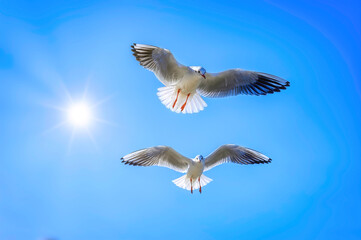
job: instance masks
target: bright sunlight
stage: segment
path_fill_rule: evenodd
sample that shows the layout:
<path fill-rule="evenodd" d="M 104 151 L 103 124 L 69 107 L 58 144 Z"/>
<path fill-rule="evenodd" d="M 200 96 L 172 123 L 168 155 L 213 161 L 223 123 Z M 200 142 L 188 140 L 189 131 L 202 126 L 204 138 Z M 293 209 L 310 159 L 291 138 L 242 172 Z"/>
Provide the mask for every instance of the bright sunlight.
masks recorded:
<path fill-rule="evenodd" d="M 89 125 L 92 118 L 91 108 L 85 103 L 81 102 L 82 103 L 76 103 L 70 106 L 67 112 L 68 114 L 68 119 L 69 123 L 70 123 L 76 127 L 86 127 Z"/>

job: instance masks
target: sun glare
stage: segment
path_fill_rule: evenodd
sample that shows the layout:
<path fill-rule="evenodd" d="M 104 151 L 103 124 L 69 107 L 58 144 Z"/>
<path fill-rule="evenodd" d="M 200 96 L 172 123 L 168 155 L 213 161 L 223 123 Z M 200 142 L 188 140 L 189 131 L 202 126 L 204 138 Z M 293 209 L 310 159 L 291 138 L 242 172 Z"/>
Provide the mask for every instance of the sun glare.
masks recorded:
<path fill-rule="evenodd" d="M 92 118 L 91 108 L 86 104 L 84 103 L 78 103 L 71 105 L 68 110 L 68 122 L 77 127 L 86 127 L 89 125 Z"/>
<path fill-rule="evenodd" d="M 95 127 L 95 123 L 100 123 L 110 125 L 114 125 L 114 124 L 101 118 L 97 115 L 99 112 L 95 110 L 98 109 L 100 105 L 104 104 L 111 97 L 109 96 L 98 101 L 94 103 L 87 101 L 87 86 L 83 92 L 83 96 L 76 101 L 74 99 L 70 94 L 66 87 L 62 84 L 67 99 L 67 107 L 62 106 L 50 105 L 46 103 L 44 105 L 55 109 L 63 113 L 64 117 L 62 121 L 57 124 L 44 132 L 47 133 L 60 128 L 67 125 L 68 127 L 70 126 L 71 133 L 68 145 L 68 154 L 72 146 L 75 135 L 80 134 L 87 134 L 91 141 L 92 141 L 96 150 L 97 148 L 96 138 L 93 136 L 92 131 Z"/>

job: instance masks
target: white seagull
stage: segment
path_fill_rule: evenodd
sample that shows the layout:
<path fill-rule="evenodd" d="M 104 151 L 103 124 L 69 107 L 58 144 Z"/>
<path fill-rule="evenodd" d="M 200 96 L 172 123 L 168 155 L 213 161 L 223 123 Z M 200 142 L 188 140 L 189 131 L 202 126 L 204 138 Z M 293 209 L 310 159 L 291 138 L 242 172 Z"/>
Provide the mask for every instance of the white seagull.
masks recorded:
<path fill-rule="evenodd" d="M 172 111 L 186 113 L 195 113 L 204 109 L 207 105 L 200 95 L 207 97 L 222 97 L 241 94 L 252 95 L 265 95 L 269 93 L 277 92 L 289 86 L 289 82 L 279 77 L 270 74 L 239 69 L 233 69 L 217 73 L 207 73 L 203 67 L 199 66 L 187 66 L 180 64 L 169 50 L 154 46 L 134 43 L 131 47 L 133 54 L 140 63 L 140 65 L 153 72 L 156 76 L 165 86 L 158 89 L 157 95 L 163 104 Z"/>
<path fill-rule="evenodd" d="M 120 159 L 123 163 L 136 166 L 158 166 L 167 167 L 176 171 L 186 174 L 181 177 L 172 181 L 179 187 L 188 190 L 190 190 L 192 194 L 194 189 L 198 189 L 201 194 L 201 188 L 213 180 L 203 175 L 203 172 L 207 171 L 218 165 L 229 162 L 241 164 L 259 164 L 270 163 L 271 159 L 257 151 L 244 147 L 232 144 L 228 144 L 220 147 L 204 159 L 202 155 L 198 155 L 193 159 L 187 158 L 180 154 L 170 147 L 166 146 L 159 146 L 143 149 L 129 154 Z"/>

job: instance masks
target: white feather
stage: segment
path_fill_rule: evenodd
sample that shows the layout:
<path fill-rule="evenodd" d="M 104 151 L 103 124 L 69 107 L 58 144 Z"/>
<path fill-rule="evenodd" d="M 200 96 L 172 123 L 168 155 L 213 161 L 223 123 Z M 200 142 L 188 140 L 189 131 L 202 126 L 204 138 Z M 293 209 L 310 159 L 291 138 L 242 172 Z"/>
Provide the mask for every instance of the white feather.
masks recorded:
<path fill-rule="evenodd" d="M 187 190 L 191 190 L 191 185 L 190 178 L 185 175 L 181 176 L 181 177 L 174 180 L 172 182 L 179 187 Z M 201 187 L 203 187 L 205 186 L 213 180 L 202 174 L 200 177 L 200 181 Z M 200 186 L 199 183 L 198 179 L 192 179 L 192 184 L 193 190 L 199 189 Z"/>
<path fill-rule="evenodd" d="M 177 88 L 172 86 L 167 86 L 169 87 L 164 87 L 158 88 L 158 92 L 157 94 L 161 102 L 169 109 L 174 112 L 180 113 L 182 105 L 184 104 L 187 98 L 187 95 L 186 95 L 181 92 L 179 93 L 177 101 L 173 109 L 173 105 L 177 97 Z M 193 92 L 188 98 L 187 103 L 183 111 L 183 113 L 196 113 L 203 110 L 207 105 L 205 102 L 197 92 Z"/>

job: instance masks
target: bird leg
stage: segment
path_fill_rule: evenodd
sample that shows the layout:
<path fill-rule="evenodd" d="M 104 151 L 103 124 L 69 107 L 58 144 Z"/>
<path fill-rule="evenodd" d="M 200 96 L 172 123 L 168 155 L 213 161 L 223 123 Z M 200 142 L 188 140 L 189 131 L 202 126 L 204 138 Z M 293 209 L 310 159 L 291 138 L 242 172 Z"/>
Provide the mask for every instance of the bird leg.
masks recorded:
<path fill-rule="evenodd" d="M 191 192 L 193 195 L 193 189 L 192 182 L 192 178 L 190 178 L 191 188 Z"/>
<path fill-rule="evenodd" d="M 198 178 L 199 186 L 199 192 L 202 193 L 201 185 L 200 181 L 200 177 Z"/>
<path fill-rule="evenodd" d="M 173 104 L 173 109 L 175 106 L 176 102 L 177 102 L 180 91 L 180 89 L 178 89 L 176 98 Z"/>
<path fill-rule="evenodd" d="M 187 101 L 190 95 L 190 92 L 187 96 L 185 103 L 182 105 L 181 110 L 182 111 L 183 111 L 187 103 Z"/>

